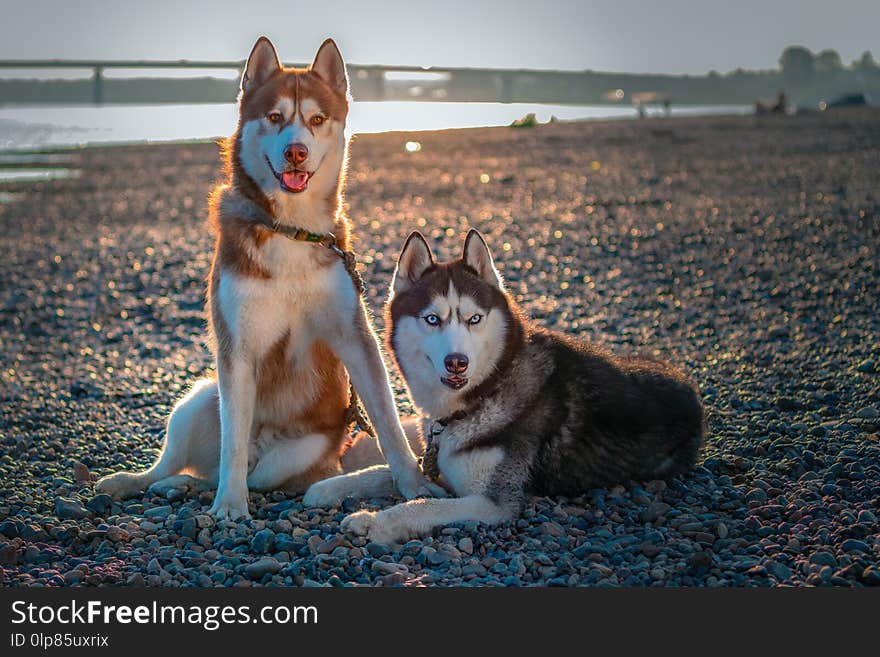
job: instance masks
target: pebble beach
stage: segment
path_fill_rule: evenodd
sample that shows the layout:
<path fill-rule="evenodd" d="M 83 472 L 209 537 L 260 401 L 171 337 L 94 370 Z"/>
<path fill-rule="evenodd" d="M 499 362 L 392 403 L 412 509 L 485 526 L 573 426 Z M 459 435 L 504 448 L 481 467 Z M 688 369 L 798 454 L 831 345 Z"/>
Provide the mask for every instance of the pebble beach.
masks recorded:
<path fill-rule="evenodd" d="M 75 150 L 69 155 L 76 177 L 0 184 L 0 582 L 4 586 L 237 586 L 673 586 L 677 587 L 880 586 L 880 110 L 848 109 L 803 116 L 715 117 L 552 123 L 530 128 L 493 128 L 355 136 L 352 142 L 346 199 L 370 306 L 378 323 L 398 251 L 410 230 L 422 230 L 441 259 L 457 256 L 469 227 L 484 233 L 511 292 L 536 321 L 617 351 L 671 360 L 687 372 L 701 388 L 707 416 L 706 446 L 694 472 L 672 481 L 631 482 L 569 498 L 531 498 L 519 520 L 499 526 L 457 524 L 401 546 L 370 543 L 340 533 L 339 521 L 354 509 L 385 507 L 400 500 L 347 501 L 337 510 L 304 509 L 301 496 L 250 494 L 252 521 L 216 523 L 207 513 L 214 493 L 174 490 L 117 502 L 94 491 L 95 479 L 115 470 L 148 466 L 162 443 L 166 416 L 191 383 L 213 369 L 205 338 L 204 293 L 214 240 L 205 223 L 207 193 L 220 178 L 219 148 L 213 143 L 116 146 Z M 393 378 L 402 415 L 413 412 L 396 372 Z"/>

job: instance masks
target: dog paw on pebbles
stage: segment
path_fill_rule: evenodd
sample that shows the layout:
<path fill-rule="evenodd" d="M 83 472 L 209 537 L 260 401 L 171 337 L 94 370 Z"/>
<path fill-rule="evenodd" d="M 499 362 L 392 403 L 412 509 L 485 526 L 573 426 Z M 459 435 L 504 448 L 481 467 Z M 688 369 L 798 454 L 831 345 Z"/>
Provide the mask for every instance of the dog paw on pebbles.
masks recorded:
<path fill-rule="evenodd" d="M 123 472 L 118 472 L 106 476 L 102 478 L 96 483 L 95 488 L 96 492 L 110 495 L 113 499 L 123 499 L 138 495 L 142 490 L 141 478 L 137 473 Z"/>
<path fill-rule="evenodd" d="M 329 508 L 338 507 L 349 493 L 346 489 L 341 489 L 335 477 L 312 484 L 306 491 L 303 498 L 303 503 L 305 507 Z"/>
<path fill-rule="evenodd" d="M 217 499 L 208 512 L 218 520 L 246 520 L 251 518 L 248 508 L 246 499 L 242 502 L 234 502 L 230 500 Z"/>
<path fill-rule="evenodd" d="M 381 543 L 387 545 L 393 544 L 397 541 L 398 537 L 390 528 L 381 522 L 379 513 L 366 510 L 361 510 L 350 515 L 343 519 L 340 526 L 344 532 L 357 536 L 367 538 L 370 542 Z"/>

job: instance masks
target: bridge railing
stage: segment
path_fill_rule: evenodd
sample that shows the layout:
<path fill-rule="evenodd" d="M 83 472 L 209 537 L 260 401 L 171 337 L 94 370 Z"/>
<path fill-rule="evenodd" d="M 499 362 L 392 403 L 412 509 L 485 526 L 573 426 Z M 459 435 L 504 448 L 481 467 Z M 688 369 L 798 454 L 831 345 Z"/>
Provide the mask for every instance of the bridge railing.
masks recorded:
<path fill-rule="evenodd" d="M 360 100 L 386 100 L 390 99 L 519 102 L 602 102 L 602 94 L 605 90 L 604 74 L 585 71 L 553 71 L 539 70 L 367 65 L 348 64 L 348 72 L 356 98 Z M 108 100 L 106 72 L 111 69 L 146 70 L 174 69 L 179 70 L 225 70 L 242 71 L 246 61 L 152 60 L 57 60 L 0 60 L 0 76 L 4 70 L 63 70 L 78 69 L 91 71 L 93 103 L 100 104 Z M 285 66 L 306 66 L 301 62 L 287 62 Z M 155 102 L 177 102 L 160 98 Z M 235 86 L 230 80 L 229 87 L 233 93 Z M 113 85 L 121 78 L 113 76 Z M 159 82 L 171 79 L 158 77 Z"/>

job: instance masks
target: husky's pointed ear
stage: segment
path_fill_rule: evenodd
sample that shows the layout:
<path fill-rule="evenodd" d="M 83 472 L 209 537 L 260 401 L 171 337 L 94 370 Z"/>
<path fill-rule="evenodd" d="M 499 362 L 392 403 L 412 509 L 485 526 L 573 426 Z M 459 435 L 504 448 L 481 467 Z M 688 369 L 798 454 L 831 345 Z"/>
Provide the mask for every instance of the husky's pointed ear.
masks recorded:
<path fill-rule="evenodd" d="M 339 50 L 332 38 L 327 38 L 317 52 L 311 69 L 315 72 L 341 95 L 346 95 L 348 90 L 348 81 L 344 62 Z"/>
<path fill-rule="evenodd" d="M 266 82 L 271 75 L 281 67 L 275 48 L 267 37 L 261 36 L 256 42 L 248 58 L 241 80 L 241 92 L 249 92 Z"/>
<path fill-rule="evenodd" d="M 396 268 L 393 277 L 391 289 L 393 295 L 399 294 L 409 289 L 419 280 L 426 270 L 434 264 L 434 260 L 427 242 L 420 232 L 414 231 L 408 237 L 399 256 Z"/>
<path fill-rule="evenodd" d="M 481 234 L 475 229 L 471 229 L 466 238 L 464 245 L 462 259 L 465 264 L 473 268 L 477 273 L 479 277 L 488 283 L 500 289 L 503 287 L 501 278 L 495 267 L 490 251 Z"/>

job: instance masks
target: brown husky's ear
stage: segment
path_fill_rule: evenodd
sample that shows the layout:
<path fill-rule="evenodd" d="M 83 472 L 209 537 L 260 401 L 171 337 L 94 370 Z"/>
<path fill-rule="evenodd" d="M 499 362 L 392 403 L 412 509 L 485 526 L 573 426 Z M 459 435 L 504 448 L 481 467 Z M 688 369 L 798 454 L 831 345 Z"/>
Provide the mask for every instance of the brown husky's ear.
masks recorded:
<path fill-rule="evenodd" d="M 500 289 L 503 287 L 501 278 L 496 269 L 491 255 L 489 249 L 480 233 L 475 229 L 471 229 L 466 238 L 464 245 L 462 259 L 465 264 L 473 268 L 482 280 Z"/>
<path fill-rule="evenodd" d="M 346 95 L 348 90 L 348 83 L 344 61 L 334 41 L 328 38 L 324 42 L 319 49 L 312 64 L 311 69 L 327 82 L 341 95 Z"/>
<path fill-rule="evenodd" d="M 267 37 L 261 36 L 256 42 L 247 61 L 241 80 L 241 91 L 246 92 L 251 91 L 266 82 L 271 75 L 281 67 L 275 48 Z"/>
<path fill-rule="evenodd" d="M 433 258 L 429 246 L 420 232 L 414 230 L 407 239 L 400 254 L 393 277 L 391 289 L 393 295 L 401 293 L 409 289 L 417 282 L 427 269 L 434 264 Z"/>

